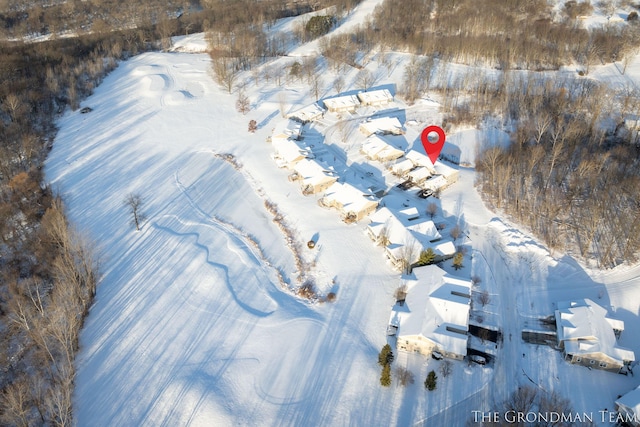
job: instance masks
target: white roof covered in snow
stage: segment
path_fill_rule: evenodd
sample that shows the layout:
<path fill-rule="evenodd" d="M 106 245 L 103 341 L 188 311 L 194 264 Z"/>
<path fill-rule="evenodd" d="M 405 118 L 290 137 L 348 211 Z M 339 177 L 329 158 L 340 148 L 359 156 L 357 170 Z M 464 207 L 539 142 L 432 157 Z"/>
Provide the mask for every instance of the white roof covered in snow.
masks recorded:
<path fill-rule="evenodd" d="M 344 95 L 340 96 L 331 98 L 323 99 L 323 102 L 326 107 L 331 110 L 337 110 L 352 109 L 360 105 L 360 102 L 356 95 Z"/>
<path fill-rule="evenodd" d="M 410 150 L 405 156 L 416 166 L 422 166 L 427 168 L 434 173 L 435 173 L 434 165 L 431 161 L 428 156 L 419 152 L 414 150 Z"/>
<path fill-rule="evenodd" d="M 619 347 L 612 327 L 607 318 L 607 310 L 589 299 L 558 303 L 556 312 L 557 334 L 558 342 L 564 342 L 565 352 L 573 355 L 601 353 L 619 361 L 622 365 L 623 361 L 635 361 L 634 351 Z"/>
<path fill-rule="evenodd" d="M 404 305 L 393 312 L 391 318 L 391 323 L 398 328 L 398 340 L 403 336 L 422 336 L 432 341 L 441 349 L 447 352 L 462 355 L 466 355 L 467 339 L 466 333 L 457 332 L 451 329 L 467 332 L 468 328 L 470 304 L 471 282 L 448 274 L 436 265 L 429 265 L 412 269 L 416 279 L 407 281 L 407 294 Z"/>
<path fill-rule="evenodd" d="M 373 199 L 373 196 L 367 193 L 361 191 L 349 183 L 336 182 L 327 189 L 324 196 L 325 201 L 329 203 L 335 203 L 341 206 L 344 212 L 359 212 L 369 207 L 373 203 L 378 204 L 377 200 Z"/>
<path fill-rule="evenodd" d="M 316 185 L 333 180 L 338 179 L 334 172 L 327 167 L 314 160 L 307 159 L 303 159 L 294 166 L 294 169 L 302 179 L 303 185 Z"/>
<path fill-rule="evenodd" d="M 377 135 L 372 135 L 363 143 L 362 148 L 363 153 L 369 157 L 375 159 L 385 160 L 386 159 L 396 159 L 402 156 L 405 152 L 393 146 L 385 139 Z"/>
<path fill-rule="evenodd" d="M 385 230 L 389 243 L 387 250 L 397 259 L 401 259 L 406 251 L 405 247 L 414 247 L 412 263 L 417 261 L 422 250 L 433 246 L 433 242 L 442 238 L 433 221 L 424 218 L 424 220 L 416 219 L 416 212 L 411 210 L 407 211 L 394 212 L 385 206 L 369 216 L 371 222 L 368 226 L 369 231 L 375 238 L 379 238 L 381 233 Z"/>
<path fill-rule="evenodd" d="M 383 89 L 379 90 L 376 90 L 358 93 L 358 97 L 363 104 L 368 105 L 373 105 L 377 104 L 386 103 L 393 101 L 393 96 L 388 89 Z"/>
<path fill-rule="evenodd" d="M 290 139 L 284 139 L 278 138 L 278 139 L 271 140 L 275 150 L 275 157 L 276 161 L 280 167 L 286 166 L 298 160 L 302 159 L 309 154 L 308 149 L 302 148 L 294 141 Z"/>
<path fill-rule="evenodd" d="M 319 118 L 325 113 L 325 109 L 321 107 L 316 103 L 312 104 L 304 107 L 289 114 L 287 117 L 297 119 L 303 122 L 309 122 L 315 120 Z"/>
<path fill-rule="evenodd" d="M 412 181 L 416 182 L 420 182 L 425 180 L 431 176 L 431 174 L 428 168 L 424 167 L 418 167 L 413 170 L 407 173 L 407 177 L 409 177 Z"/>
<path fill-rule="evenodd" d="M 457 175 L 459 173 L 458 169 L 457 169 L 446 164 L 442 162 L 435 162 L 437 163 L 433 166 L 437 174 L 439 174 L 443 176 L 448 179 L 453 176 Z"/>
<path fill-rule="evenodd" d="M 436 190 L 447 186 L 448 182 L 444 176 L 440 175 L 436 175 L 428 179 L 421 184 L 422 187 L 425 188 L 431 189 L 435 191 Z"/>
<path fill-rule="evenodd" d="M 272 141 L 275 141 L 277 139 L 286 139 L 291 138 L 298 139 L 302 132 L 302 125 L 296 121 L 290 120 L 282 120 L 277 123 L 273 131 L 272 137 Z"/>
<path fill-rule="evenodd" d="M 394 134 L 399 135 L 404 132 L 402 125 L 399 120 L 395 117 L 380 117 L 374 119 L 368 120 L 364 122 L 360 125 L 360 130 L 367 135 L 378 134 Z"/>
<path fill-rule="evenodd" d="M 454 243 L 450 240 L 445 240 L 447 241 L 442 241 L 432 248 L 437 256 L 445 257 L 445 258 L 453 256 L 456 252 L 456 248 Z"/>
<path fill-rule="evenodd" d="M 391 168 L 393 172 L 399 175 L 402 175 L 410 170 L 415 166 L 412 161 L 406 158 L 401 160 L 394 164 Z"/>
<path fill-rule="evenodd" d="M 640 386 L 635 389 L 627 393 L 617 400 L 616 403 L 617 404 L 625 407 L 632 411 L 636 415 L 639 420 L 640 418 Z"/>

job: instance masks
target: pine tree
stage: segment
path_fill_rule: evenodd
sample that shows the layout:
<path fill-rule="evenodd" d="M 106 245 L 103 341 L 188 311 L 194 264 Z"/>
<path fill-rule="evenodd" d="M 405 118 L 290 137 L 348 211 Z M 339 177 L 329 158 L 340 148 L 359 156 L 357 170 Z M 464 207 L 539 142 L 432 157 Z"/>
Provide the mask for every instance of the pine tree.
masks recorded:
<path fill-rule="evenodd" d="M 424 383 L 425 387 L 426 388 L 430 391 L 432 391 L 436 389 L 437 381 L 437 377 L 435 371 L 431 370 L 428 374 L 426 379 Z"/>
<path fill-rule="evenodd" d="M 463 267 L 463 254 L 460 252 L 458 252 L 454 255 L 453 260 L 453 267 L 457 270 Z"/>
<path fill-rule="evenodd" d="M 391 364 L 394 359 L 394 356 L 390 345 L 389 344 L 385 344 L 379 354 L 378 359 L 378 364 L 382 366 L 389 365 Z"/>
<path fill-rule="evenodd" d="M 428 248 L 427 250 L 421 252 L 420 257 L 418 263 L 420 265 L 429 265 L 434 263 L 435 257 L 435 253 L 432 248 Z"/>
<path fill-rule="evenodd" d="M 387 387 L 391 385 L 391 373 L 390 364 L 385 364 L 383 367 L 380 379 L 380 382 L 382 386 Z"/>

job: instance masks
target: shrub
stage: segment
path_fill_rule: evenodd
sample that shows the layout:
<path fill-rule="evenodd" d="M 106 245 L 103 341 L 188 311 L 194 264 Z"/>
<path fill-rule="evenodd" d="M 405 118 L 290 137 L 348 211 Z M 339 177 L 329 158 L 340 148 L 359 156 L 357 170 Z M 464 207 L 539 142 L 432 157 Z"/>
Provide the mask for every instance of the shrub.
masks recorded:
<path fill-rule="evenodd" d="M 424 383 L 425 387 L 426 388 L 430 391 L 432 391 L 436 389 L 437 383 L 437 377 L 435 371 L 431 370 L 428 374 L 426 379 Z"/>

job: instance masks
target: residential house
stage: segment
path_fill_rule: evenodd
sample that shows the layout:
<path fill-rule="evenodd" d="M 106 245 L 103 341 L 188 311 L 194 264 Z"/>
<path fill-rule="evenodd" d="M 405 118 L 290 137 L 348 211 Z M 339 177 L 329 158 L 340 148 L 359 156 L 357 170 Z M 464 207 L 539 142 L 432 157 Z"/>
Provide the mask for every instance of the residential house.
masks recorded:
<path fill-rule="evenodd" d="M 409 150 L 405 156 L 405 157 L 412 162 L 415 167 L 419 167 L 419 166 L 427 168 L 432 174 L 436 173 L 434 166 L 429 157 L 415 150 Z"/>
<path fill-rule="evenodd" d="M 273 130 L 271 138 L 272 142 L 278 139 L 287 139 L 300 140 L 302 137 L 302 124 L 293 120 L 289 120 L 284 121 L 280 121 Z"/>
<path fill-rule="evenodd" d="M 453 257 L 457 251 L 456 247 L 453 241 L 449 239 L 438 242 L 435 246 L 432 247 L 435 254 L 434 262 L 437 263 L 449 259 L 453 258 Z"/>
<path fill-rule="evenodd" d="M 398 159 L 404 155 L 405 152 L 393 146 L 385 139 L 377 135 L 372 135 L 362 144 L 361 152 L 370 160 L 376 160 L 382 162 L 392 161 Z"/>
<path fill-rule="evenodd" d="M 401 135 L 405 133 L 403 126 L 397 118 L 393 117 L 379 117 L 381 118 L 369 119 L 359 125 L 359 129 L 366 137 L 374 134 L 385 135 Z"/>
<path fill-rule="evenodd" d="M 627 424 L 634 427 L 640 427 L 640 386 L 627 393 L 615 401 L 615 409 L 623 421 Z"/>
<path fill-rule="evenodd" d="M 406 280 L 406 295 L 404 303 L 395 305 L 392 311 L 389 322 L 390 330 L 396 330 L 398 351 L 415 352 L 428 356 L 437 351 L 445 357 L 462 360 L 467 353 L 467 346 L 471 292 L 471 282 L 448 274 L 436 265 L 430 265 L 413 269 L 413 278 Z"/>
<path fill-rule="evenodd" d="M 377 106 L 375 107 L 385 106 L 393 102 L 394 98 L 388 89 L 383 89 L 381 90 L 374 90 L 365 92 L 361 92 L 357 95 L 362 105 L 367 106 Z"/>
<path fill-rule="evenodd" d="M 391 211 L 388 207 L 383 207 L 369 217 L 371 221 L 367 228 L 368 235 L 374 242 L 385 246 L 385 253 L 390 260 L 397 268 L 402 269 L 407 265 L 412 265 L 418 262 L 421 252 L 429 247 L 434 249 L 440 245 L 439 241 L 442 237 L 433 222 L 425 217 L 420 217 L 416 208 L 410 208 L 400 211 Z M 440 252 L 435 253 L 443 256 Z"/>
<path fill-rule="evenodd" d="M 303 194 L 306 195 L 316 194 L 324 191 L 337 181 L 338 177 L 336 173 L 327 167 L 314 160 L 304 159 L 295 164 L 294 169 L 294 173 L 289 176 L 290 181 L 300 182 Z"/>
<path fill-rule="evenodd" d="M 361 220 L 371 213 L 375 211 L 378 205 L 378 200 L 371 195 L 361 191 L 349 183 L 345 183 L 335 182 L 327 189 L 323 198 L 318 201 L 321 206 L 337 209 L 341 214 L 342 219 L 346 222 L 356 222 Z"/>
<path fill-rule="evenodd" d="M 441 175 L 435 175 L 425 181 L 421 183 L 420 187 L 425 189 L 429 189 L 435 192 L 436 191 L 445 188 L 449 185 L 448 181 Z"/>
<path fill-rule="evenodd" d="M 576 301 L 561 302 L 557 304 L 556 316 L 557 334 L 557 343 L 563 353 L 565 360 L 573 364 L 578 364 L 589 367 L 614 372 L 621 372 L 626 371 L 628 365 L 635 361 L 634 351 L 618 346 L 617 339 L 624 329 L 624 322 L 607 316 L 607 310 L 589 299 L 584 299 Z"/>
<path fill-rule="evenodd" d="M 324 106 L 331 112 L 355 112 L 360 105 L 360 101 L 356 95 L 344 95 L 323 100 Z"/>
<path fill-rule="evenodd" d="M 405 177 L 417 184 L 420 184 L 427 180 L 431 175 L 429 169 L 425 167 L 419 166 L 406 173 Z"/>
<path fill-rule="evenodd" d="M 434 167 L 436 174 L 442 176 L 446 181 L 448 186 L 454 183 L 458 180 L 459 176 L 459 170 L 446 164 L 442 162 L 437 162 Z"/>
<path fill-rule="evenodd" d="M 319 119 L 325 114 L 325 109 L 321 107 L 316 103 L 306 106 L 287 115 L 288 118 L 305 124 Z"/>
<path fill-rule="evenodd" d="M 405 176 L 410 170 L 412 170 L 415 166 L 411 160 L 404 158 L 391 166 L 391 172 L 395 175 L 401 177 Z"/>
<path fill-rule="evenodd" d="M 273 140 L 272 143 L 275 151 L 272 157 L 275 161 L 278 167 L 284 168 L 293 169 L 298 162 L 312 155 L 308 148 L 303 148 L 291 139 L 283 139 L 279 138 Z"/>

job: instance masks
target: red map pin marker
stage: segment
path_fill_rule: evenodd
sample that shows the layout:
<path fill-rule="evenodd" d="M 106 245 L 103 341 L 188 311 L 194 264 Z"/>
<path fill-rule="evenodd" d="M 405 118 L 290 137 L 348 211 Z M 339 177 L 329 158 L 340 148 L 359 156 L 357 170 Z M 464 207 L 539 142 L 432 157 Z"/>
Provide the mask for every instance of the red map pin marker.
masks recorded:
<path fill-rule="evenodd" d="M 444 145 L 446 139 L 444 130 L 440 126 L 432 125 L 427 127 L 422 131 L 421 136 L 421 140 L 426 153 L 434 165 L 437 160 L 439 155 Z M 435 132 L 439 138 L 433 142 L 429 139 L 429 135 Z"/>

